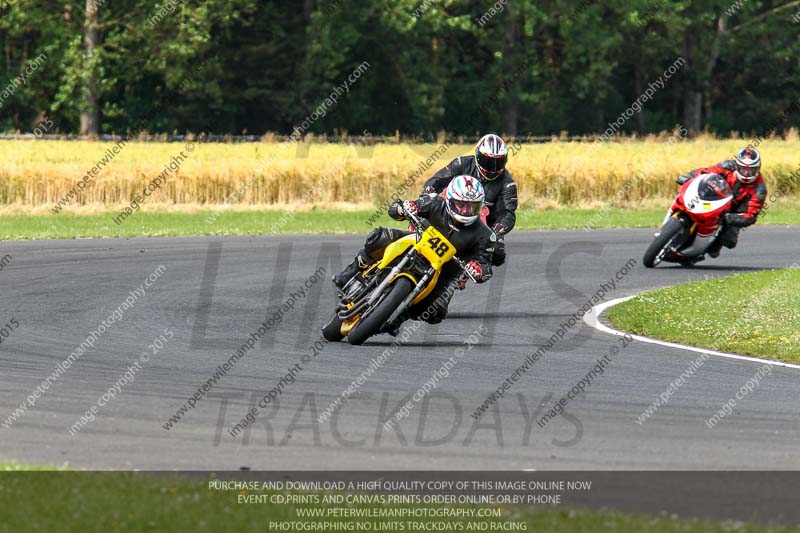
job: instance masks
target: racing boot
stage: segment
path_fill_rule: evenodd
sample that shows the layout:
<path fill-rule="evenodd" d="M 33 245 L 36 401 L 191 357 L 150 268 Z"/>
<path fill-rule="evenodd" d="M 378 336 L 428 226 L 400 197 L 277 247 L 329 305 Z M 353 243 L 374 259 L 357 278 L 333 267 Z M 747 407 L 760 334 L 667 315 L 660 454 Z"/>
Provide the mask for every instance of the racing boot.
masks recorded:
<path fill-rule="evenodd" d="M 343 289 L 348 282 L 358 273 L 362 270 L 366 269 L 373 261 L 367 254 L 362 251 L 360 251 L 352 263 L 346 266 L 344 270 L 338 274 L 332 276 L 332 281 L 339 289 Z"/>
<path fill-rule="evenodd" d="M 717 238 L 712 243 L 706 251 L 707 254 L 712 258 L 718 258 L 720 254 L 723 243 L 721 239 Z"/>

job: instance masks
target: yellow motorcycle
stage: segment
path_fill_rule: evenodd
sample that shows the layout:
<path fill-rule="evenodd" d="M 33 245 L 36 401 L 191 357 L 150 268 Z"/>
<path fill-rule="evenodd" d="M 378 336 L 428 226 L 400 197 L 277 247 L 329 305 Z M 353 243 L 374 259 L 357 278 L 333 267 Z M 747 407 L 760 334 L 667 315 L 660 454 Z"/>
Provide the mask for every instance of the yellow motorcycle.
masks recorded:
<path fill-rule="evenodd" d="M 353 277 L 342 289 L 335 313 L 322 328 L 323 336 L 328 341 L 338 342 L 346 337 L 350 344 L 360 345 L 370 337 L 381 332 L 385 325 L 392 322 L 410 307 L 426 298 L 433 290 L 439 280 L 444 265 L 451 260 L 457 262 L 466 276 L 474 282 L 475 278 L 466 270 L 464 262 L 456 256 L 456 248 L 432 225 L 426 226 L 413 214 L 407 212 L 406 216 L 415 232 L 399 239 L 386 246 L 382 259 Z"/>

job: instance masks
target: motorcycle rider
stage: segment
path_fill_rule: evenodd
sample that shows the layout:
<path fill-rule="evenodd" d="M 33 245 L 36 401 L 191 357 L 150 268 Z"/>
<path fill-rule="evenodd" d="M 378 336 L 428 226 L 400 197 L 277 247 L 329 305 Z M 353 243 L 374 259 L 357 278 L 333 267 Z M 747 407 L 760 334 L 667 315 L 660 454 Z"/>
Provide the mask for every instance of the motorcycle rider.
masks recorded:
<path fill-rule="evenodd" d="M 455 176 L 468 175 L 478 179 L 484 187 L 486 197 L 485 204 L 489 211 L 486 223 L 492 228 L 497 236 L 497 240 L 492 262 L 493 266 L 503 265 L 506 259 L 504 236 L 514 228 L 516 219 L 515 211 L 518 205 L 517 186 L 510 173 L 505 167 L 508 160 L 508 149 L 506 143 L 496 134 L 487 134 L 480 139 L 476 146 L 474 156 L 462 156 L 455 159 L 429 179 L 423 187 L 422 194 L 440 194 Z"/>
<path fill-rule="evenodd" d="M 731 249 L 736 247 L 741 228 L 754 224 L 762 210 L 767 196 L 767 186 L 760 172 L 761 164 L 761 157 L 758 151 L 752 146 L 748 146 L 743 149 L 732 159 L 726 160 L 712 166 L 693 170 L 677 178 L 677 183 L 682 185 L 692 178 L 698 175 L 712 173 L 724 176 L 734 192 L 734 198 L 730 212 L 725 214 L 722 221 L 722 228 L 717 239 L 713 242 L 707 251 L 708 255 L 714 258 L 719 256 L 722 246 Z"/>
<path fill-rule="evenodd" d="M 459 258 L 467 262 L 466 268 L 479 284 L 491 278 L 492 256 L 496 239 L 494 232 L 480 220 L 479 215 L 484 204 L 485 195 L 481 183 L 470 175 L 456 176 L 448 185 L 444 199 L 440 196 L 423 196 L 415 201 L 394 202 L 388 209 L 389 216 L 396 220 L 407 220 L 407 213 L 422 216 L 446 237 L 455 248 Z M 436 286 L 426 298 L 414 306 L 395 324 L 390 325 L 385 331 L 396 334 L 401 321 L 419 316 L 422 311 L 429 311 L 428 323 L 436 324 L 444 320 L 454 291 L 452 287 L 461 275 L 461 268 L 453 261 L 449 261 L 443 268 Z M 383 227 L 378 227 L 368 234 L 364 246 L 350 265 L 332 278 L 333 283 L 341 289 L 357 274 L 381 258 L 387 245 L 413 232 Z"/>

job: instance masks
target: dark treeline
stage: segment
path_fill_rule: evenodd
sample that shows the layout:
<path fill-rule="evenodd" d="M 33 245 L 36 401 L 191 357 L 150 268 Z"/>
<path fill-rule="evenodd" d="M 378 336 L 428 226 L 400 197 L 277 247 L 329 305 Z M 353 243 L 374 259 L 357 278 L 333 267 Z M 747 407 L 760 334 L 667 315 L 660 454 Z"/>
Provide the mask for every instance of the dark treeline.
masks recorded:
<path fill-rule="evenodd" d="M 657 132 L 682 124 L 690 131 L 769 133 L 800 123 L 800 112 L 790 104 L 800 96 L 800 0 L 779 2 L 751 0 L 695 1 L 639 0 L 284 0 L 0 0 L 0 128 L 4 131 L 93 134 L 145 130 L 151 132 L 275 133 L 325 133 L 430 135 L 440 131 L 469 135 L 488 129 L 514 135 Z"/>

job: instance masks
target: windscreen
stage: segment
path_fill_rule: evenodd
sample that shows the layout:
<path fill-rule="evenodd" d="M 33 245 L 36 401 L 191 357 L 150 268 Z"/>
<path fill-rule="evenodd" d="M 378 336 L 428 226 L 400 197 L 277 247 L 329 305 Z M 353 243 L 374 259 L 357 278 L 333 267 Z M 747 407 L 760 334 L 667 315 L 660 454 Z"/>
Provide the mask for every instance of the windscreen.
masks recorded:
<path fill-rule="evenodd" d="M 710 175 L 701 179 L 701 182 L 698 187 L 698 195 L 702 201 L 714 201 L 724 199 L 734 194 L 727 180 L 722 175 Z"/>

